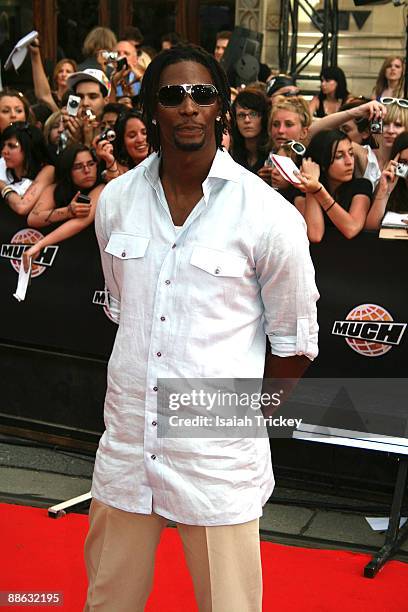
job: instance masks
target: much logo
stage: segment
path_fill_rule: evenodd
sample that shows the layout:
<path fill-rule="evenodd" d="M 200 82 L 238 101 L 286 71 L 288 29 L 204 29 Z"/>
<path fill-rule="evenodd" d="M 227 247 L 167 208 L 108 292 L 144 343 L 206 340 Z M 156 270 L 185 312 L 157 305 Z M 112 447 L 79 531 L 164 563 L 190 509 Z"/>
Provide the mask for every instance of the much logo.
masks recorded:
<path fill-rule="evenodd" d="M 110 310 L 109 301 L 109 290 L 105 287 L 104 291 L 98 290 L 94 291 L 93 304 L 97 305 L 102 306 L 105 314 L 112 322 L 116 323 L 115 319 L 113 318 Z"/>
<path fill-rule="evenodd" d="M 10 243 L 1 245 L 1 249 L 0 256 L 9 259 L 14 270 L 19 273 L 22 258 L 24 251 L 28 249 L 31 245 L 35 244 L 45 237 L 38 231 L 31 228 L 25 228 L 16 233 L 11 239 Z M 31 277 L 34 278 L 41 275 L 46 269 L 52 265 L 59 247 L 51 245 L 44 248 L 36 259 L 32 262 L 32 268 Z"/>
<path fill-rule="evenodd" d="M 376 357 L 384 355 L 394 346 L 399 345 L 405 331 L 407 324 L 405 323 L 394 322 L 393 318 L 389 312 L 383 307 L 375 304 L 363 304 L 353 308 L 348 314 L 344 320 L 335 321 L 332 330 L 332 334 L 344 337 L 348 345 L 356 352 L 367 357 Z"/>

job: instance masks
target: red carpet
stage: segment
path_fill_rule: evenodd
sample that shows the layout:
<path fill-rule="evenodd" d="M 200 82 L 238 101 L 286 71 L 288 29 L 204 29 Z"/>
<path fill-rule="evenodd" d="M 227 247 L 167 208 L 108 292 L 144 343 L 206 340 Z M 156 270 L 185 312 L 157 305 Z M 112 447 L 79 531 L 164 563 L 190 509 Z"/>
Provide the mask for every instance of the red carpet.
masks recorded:
<path fill-rule="evenodd" d="M 369 555 L 298 548 L 263 542 L 262 547 L 264 578 L 264 612 L 297 612 L 408 612 L 408 564 L 391 560 L 374 580 L 362 578 L 362 569 L 369 559 Z M 62 610 L 66 612 L 81 612 L 86 590 L 86 578 L 82 555 L 82 548 L 87 529 L 87 516 L 70 514 L 60 520 L 49 519 L 46 510 L 4 504 L 0 504 L 0 591 L 20 590 L 27 591 L 62 591 L 64 595 L 64 607 L 31 607 L 23 609 Z M 176 530 L 167 529 L 159 547 L 154 590 L 145 612 L 196 612 L 191 582 L 185 565 L 180 542 Z M 23 607 L 0 607 L 0 612 L 8 610 L 15 612 Z"/>

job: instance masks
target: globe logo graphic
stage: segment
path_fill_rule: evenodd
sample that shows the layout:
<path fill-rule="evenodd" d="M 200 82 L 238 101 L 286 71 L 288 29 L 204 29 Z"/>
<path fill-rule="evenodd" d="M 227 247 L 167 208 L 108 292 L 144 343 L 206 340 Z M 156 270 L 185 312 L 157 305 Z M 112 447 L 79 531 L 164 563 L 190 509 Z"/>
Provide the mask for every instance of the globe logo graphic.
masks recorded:
<path fill-rule="evenodd" d="M 34 229 L 30 228 L 26 228 L 16 233 L 11 240 L 11 244 L 17 244 L 22 245 L 27 244 L 31 245 L 36 243 L 44 237 L 40 232 Z M 32 268 L 31 277 L 34 278 L 41 275 L 46 269 L 46 267 L 33 263 L 32 264 Z M 11 264 L 16 272 L 19 273 L 20 267 L 23 263 L 19 260 L 15 260 L 11 259 Z"/>
<path fill-rule="evenodd" d="M 393 319 L 389 312 L 381 306 L 374 304 L 364 304 L 355 307 L 350 311 L 346 317 L 346 320 L 361 321 L 372 321 L 381 322 L 388 321 L 392 322 Z M 355 338 L 346 338 L 346 342 L 353 350 L 362 355 L 369 357 L 377 357 L 383 355 L 389 351 L 393 346 Z"/>

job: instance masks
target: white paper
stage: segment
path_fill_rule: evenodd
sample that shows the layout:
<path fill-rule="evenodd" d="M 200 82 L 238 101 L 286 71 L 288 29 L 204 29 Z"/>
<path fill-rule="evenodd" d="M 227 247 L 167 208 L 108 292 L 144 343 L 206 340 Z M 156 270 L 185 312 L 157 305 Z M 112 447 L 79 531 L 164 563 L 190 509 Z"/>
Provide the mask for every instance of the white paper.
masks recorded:
<path fill-rule="evenodd" d="M 19 302 L 24 301 L 26 294 L 27 289 L 31 274 L 32 262 L 30 257 L 28 272 L 25 272 L 22 259 L 20 265 L 17 288 L 16 291 L 13 295 Z"/>
<path fill-rule="evenodd" d="M 408 213 L 397 213 L 389 211 L 385 214 L 382 223 L 382 227 L 402 227 L 408 229 L 408 223 L 404 223 L 403 220 L 404 218 L 408 222 Z"/>
<path fill-rule="evenodd" d="M 386 531 L 388 528 L 390 519 L 387 517 L 365 517 L 371 528 L 375 531 Z M 407 521 L 407 517 L 400 517 L 400 523 L 399 527 L 401 528 L 405 523 Z"/>
<path fill-rule="evenodd" d="M 4 68 L 7 70 L 13 66 L 16 71 L 22 64 L 27 54 L 28 49 L 28 45 L 35 40 L 38 35 L 38 31 L 33 31 L 28 34 L 18 41 L 14 48 L 11 52 L 5 63 Z"/>
<path fill-rule="evenodd" d="M 290 157 L 283 156 L 272 154 L 271 158 L 275 166 L 285 180 L 297 185 L 301 183 L 299 179 L 296 174 L 299 170 Z"/>

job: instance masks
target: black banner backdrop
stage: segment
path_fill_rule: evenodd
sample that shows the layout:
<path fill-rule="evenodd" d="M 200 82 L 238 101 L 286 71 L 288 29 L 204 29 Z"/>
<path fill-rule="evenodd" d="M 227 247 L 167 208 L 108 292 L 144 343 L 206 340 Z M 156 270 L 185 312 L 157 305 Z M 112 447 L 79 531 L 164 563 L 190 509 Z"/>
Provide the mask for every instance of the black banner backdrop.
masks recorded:
<path fill-rule="evenodd" d="M 20 303 L 13 297 L 17 284 L 18 257 L 22 255 L 18 245 L 39 238 L 37 232 L 26 227 L 25 218 L 20 218 L 3 205 L 0 210 L 0 283 L 2 290 L 0 328 L 0 356 L 3 378 L 0 411 L 0 423 L 19 423 L 45 430 L 51 426 L 73 440 L 83 439 L 88 433 L 95 442 L 103 429 L 102 417 L 106 364 L 117 328 L 109 318 L 104 302 L 104 283 L 93 226 L 45 254 L 45 265 L 39 270 L 37 265 L 24 302 Z M 404 241 L 379 240 L 375 233 L 365 233 L 348 242 L 337 230 L 329 230 L 321 244 L 310 246 L 321 298 L 318 305 L 320 332 L 319 336 L 320 354 L 308 371 L 308 377 L 354 378 L 405 378 L 408 364 L 407 313 L 408 293 L 405 280 L 405 263 L 408 252 L 408 243 Z M 288 467 L 314 460 L 309 448 L 305 453 L 279 449 L 278 443 L 277 450 Z M 285 444 L 303 444 L 297 441 L 284 440 Z M 40 229 L 42 235 L 51 230 Z"/>

